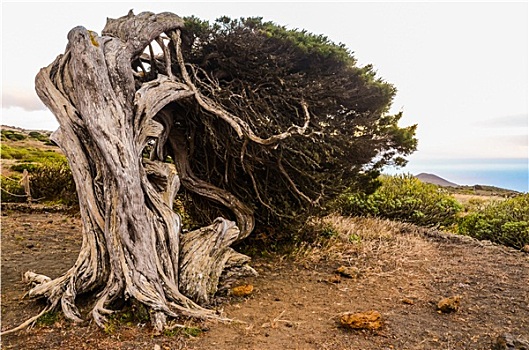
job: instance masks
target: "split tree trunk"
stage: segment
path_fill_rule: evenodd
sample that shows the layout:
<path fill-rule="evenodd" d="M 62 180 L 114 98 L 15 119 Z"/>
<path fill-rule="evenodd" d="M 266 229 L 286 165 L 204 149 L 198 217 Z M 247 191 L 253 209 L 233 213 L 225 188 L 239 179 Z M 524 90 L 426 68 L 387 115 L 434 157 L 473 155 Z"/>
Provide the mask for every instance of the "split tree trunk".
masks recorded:
<path fill-rule="evenodd" d="M 159 330 L 165 325 L 167 316 L 175 317 L 181 314 L 202 317 L 217 317 L 214 312 L 199 306 L 208 304 L 217 290 L 222 271 L 224 281 L 236 274 L 256 274 L 247 264 L 249 259 L 229 248 L 232 243 L 247 236 L 253 229 L 254 223 L 252 211 L 230 194 L 195 177 L 190 169 L 185 140 L 174 139 L 183 136 L 172 130 L 172 115 L 165 108 L 172 102 L 200 98 L 197 91 L 186 82 L 187 71 L 172 73 L 170 51 L 164 46 L 167 72 L 148 82 L 138 85 L 131 65 L 151 42 L 165 32 L 173 38 L 173 47 L 179 47 L 176 31 L 184 25 L 182 19 L 172 13 L 129 15 L 116 20 L 109 19 L 101 37 L 82 27 L 73 28 L 69 33 L 67 51 L 36 76 L 36 89 L 39 96 L 58 119 L 60 127 L 52 136 L 68 157 L 76 184 L 83 224 L 83 240 L 80 254 L 74 266 L 62 276 L 54 280 L 30 272 L 25 277 L 36 284 L 28 295 L 48 298 L 49 304 L 45 311 L 60 307 L 68 319 L 81 322 L 82 317 L 75 303 L 77 294 L 97 292 L 91 315 L 98 325 L 103 326 L 113 300 L 133 298 L 154 310 L 153 322 Z M 182 235 L 180 217 L 171 208 L 181 184 L 188 189 L 226 206 L 234 212 L 237 223 L 218 217 L 210 226 Z M 155 143 L 150 160 L 142 156 L 149 142 Z M 168 149 L 174 155 L 175 165 L 163 162 Z"/>

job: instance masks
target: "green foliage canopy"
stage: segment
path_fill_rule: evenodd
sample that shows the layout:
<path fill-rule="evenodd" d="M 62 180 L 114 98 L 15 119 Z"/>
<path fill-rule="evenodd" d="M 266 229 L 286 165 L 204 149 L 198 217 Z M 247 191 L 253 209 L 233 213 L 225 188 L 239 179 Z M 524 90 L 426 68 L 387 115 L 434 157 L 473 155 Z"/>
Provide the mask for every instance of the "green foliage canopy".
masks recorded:
<path fill-rule="evenodd" d="M 335 44 L 326 37 L 298 30 L 291 30 L 259 18 L 233 19 L 222 17 L 212 24 L 190 16 L 185 19 L 185 27 L 182 31 L 182 50 L 189 74 L 202 94 L 248 124 L 258 137 L 265 139 L 308 123 L 305 133 L 297 133 L 271 146 L 265 146 L 240 139 L 232 128 L 219 120 L 208 119 L 203 110 L 185 102 L 179 102 L 172 107 L 182 116 L 176 123 L 186 135 L 194 172 L 198 177 L 232 193 L 253 207 L 258 221 L 269 223 L 280 218 L 295 218 L 313 208 L 320 207 L 347 189 L 374 189 L 373 182 L 378 176 L 382 167 L 389 164 L 405 165 L 404 157 L 416 150 L 415 126 L 399 127 L 398 123 L 403 114 L 389 115 L 388 112 L 396 92 L 395 87 L 378 77 L 372 66 L 359 67 L 352 53 L 342 44 Z M 201 207 L 201 199 L 193 197 L 193 206 Z"/>

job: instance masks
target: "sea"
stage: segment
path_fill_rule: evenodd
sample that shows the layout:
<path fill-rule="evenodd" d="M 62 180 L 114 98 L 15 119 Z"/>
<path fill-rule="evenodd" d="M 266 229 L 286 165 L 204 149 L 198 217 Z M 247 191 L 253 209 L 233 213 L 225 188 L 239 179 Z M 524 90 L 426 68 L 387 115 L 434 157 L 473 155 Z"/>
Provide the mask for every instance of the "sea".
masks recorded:
<path fill-rule="evenodd" d="M 525 158 L 512 158 L 510 159 L 455 159 L 411 160 L 405 167 L 397 169 L 392 167 L 385 168 L 383 172 L 387 174 L 409 173 L 415 175 L 422 173 L 427 173 L 436 175 L 448 181 L 461 185 L 487 185 L 527 193 L 529 190 L 529 161 Z"/>

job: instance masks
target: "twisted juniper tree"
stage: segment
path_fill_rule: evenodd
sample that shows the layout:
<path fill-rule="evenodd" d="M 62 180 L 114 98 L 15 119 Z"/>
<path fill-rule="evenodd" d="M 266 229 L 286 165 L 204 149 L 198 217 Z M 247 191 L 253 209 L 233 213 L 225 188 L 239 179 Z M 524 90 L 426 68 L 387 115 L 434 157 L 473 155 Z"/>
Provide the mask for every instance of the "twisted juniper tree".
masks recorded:
<path fill-rule="evenodd" d="M 236 20 L 222 18 L 211 24 L 192 17 L 185 20 L 171 13 L 142 13 L 136 16 L 131 12 L 126 16 L 108 21 L 101 35 L 79 26 L 69 31 L 66 51 L 36 76 L 36 92 L 60 122 L 60 127 L 52 136 L 68 157 L 76 184 L 83 225 L 83 242 L 77 262 L 63 275 L 55 280 L 29 271 L 25 277 L 34 284 L 29 296 L 46 298 L 49 304 L 42 312 L 15 330 L 29 324 L 46 311 L 61 308 L 68 320 L 83 321 L 75 300 L 80 293 L 93 293 L 95 297 L 89 316 L 102 327 L 115 301 L 133 299 L 151 309 L 153 323 L 159 330 L 165 326 L 167 317 L 183 315 L 202 317 L 219 317 L 206 307 L 220 286 L 227 285 L 236 277 L 256 273 L 248 264 L 250 259 L 229 247 L 248 236 L 257 224 L 277 225 L 323 206 L 346 188 L 366 187 L 384 165 L 404 162 L 403 158 L 416 148 L 415 127 L 402 128 L 397 125 L 400 115 L 387 115 L 396 88 L 375 76 L 372 66 L 357 67 L 354 57 L 343 45 L 336 45 L 324 37 L 286 28 L 255 18 Z M 177 192 L 186 195 L 186 209 L 208 225 L 186 233 L 181 232 L 181 217 L 172 209 Z"/>

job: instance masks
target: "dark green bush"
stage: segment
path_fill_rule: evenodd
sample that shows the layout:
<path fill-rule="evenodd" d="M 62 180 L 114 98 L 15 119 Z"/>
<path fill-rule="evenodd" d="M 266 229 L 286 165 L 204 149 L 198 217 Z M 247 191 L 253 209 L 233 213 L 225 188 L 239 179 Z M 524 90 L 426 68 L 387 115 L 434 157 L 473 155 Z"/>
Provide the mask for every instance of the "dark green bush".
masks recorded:
<path fill-rule="evenodd" d="M 381 176 L 382 185 L 372 194 L 350 193 L 342 195 L 336 204 L 342 215 L 355 216 L 368 216 L 385 218 L 429 227 L 433 226 L 448 227 L 455 224 L 457 213 L 463 208 L 457 201 L 440 187 L 430 184 L 423 183 L 411 175 L 400 175 L 396 176 Z"/>
<path fill-rule="evenodd" d="M 67 205 L 72 205 L 77 203 L 77 196 L 75 184 L 71 171 L 65 159 L 50 159 L 36 165 L 30 172 L 30 185 L 33 198 L 45 201 L 52 201 L 61 203 Z"/>
<path fill-rule="evenodd" d="M 21 133 L 11 130 L 1 130 L 2 139 L 5 139 L 13 141 L 19 141 L 24 140 L 28 137 L 27 136 Z"/>
<path fill-rule="evenodd" d="M 526 193 L 504 201 L 491 202 L 481 210 L 470 214 L 460 219 L 458 226 L 458 232 L 482 240 L 486 240 L 520 249 L 525 245 L 529 244 L 529 194 Z"/>
<path fill-rule="evenodd" d="M 54 142 L 55 141 L 49 140 L 45 142 L 44 141 L 44 145 L 51 146 L 55 146 L 55 147 L 59 146 Z"/>
<path fill-rule="evenodd" d="M 29 172 L 31 172 L 35 170 L 38 166 L 38 164 L 34 163 L 22 162 L 13 165 L 9 168 L 13 171 L 19 172 L 21 173 L 25 170 L 27 170 Z"/>
<path fill-rule="evenodd" d="M 28 134 L 30 138 L 35 139 L 42 142 L 47 143 L 50 141 L 48 135 L 36 131 L 32 131 Z"/>

